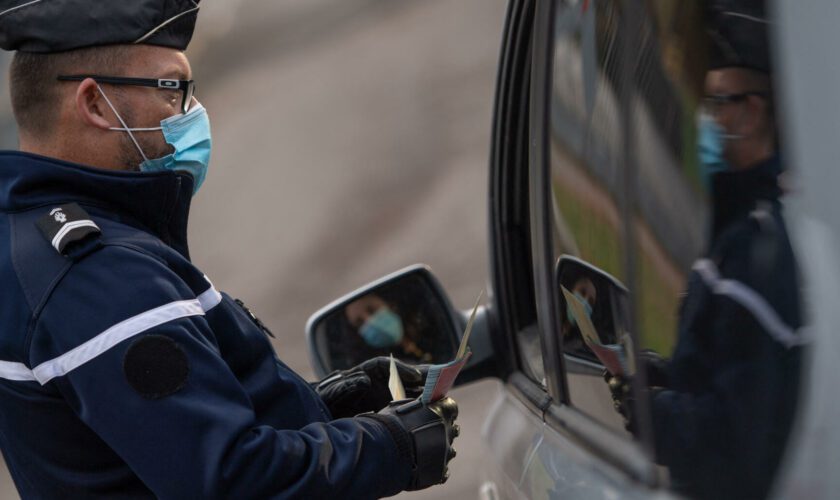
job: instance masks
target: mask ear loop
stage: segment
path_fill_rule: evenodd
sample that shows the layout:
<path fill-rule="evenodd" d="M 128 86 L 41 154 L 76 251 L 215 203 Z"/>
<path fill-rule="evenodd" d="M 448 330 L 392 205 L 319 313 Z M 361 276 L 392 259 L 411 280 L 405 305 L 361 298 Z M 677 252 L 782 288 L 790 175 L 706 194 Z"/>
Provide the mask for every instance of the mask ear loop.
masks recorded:
<path fill-rule="evenodd" d="M 130 138 L 135 145 L 138 150 L 145 161 L 149 161 L 133 134 L 131 130 L 127 125 L 115 108 L 107 96 L 101 88 L 97 82 L 97 87 L 100 92 L 108 105 L 110 107 L 121 124 L 123 128 L 122 129 L 113 127 L 109 130 L 123 131 L 127 132 Z M 144 130 L 142 129 L 136 129 L 139 130 Z"/>

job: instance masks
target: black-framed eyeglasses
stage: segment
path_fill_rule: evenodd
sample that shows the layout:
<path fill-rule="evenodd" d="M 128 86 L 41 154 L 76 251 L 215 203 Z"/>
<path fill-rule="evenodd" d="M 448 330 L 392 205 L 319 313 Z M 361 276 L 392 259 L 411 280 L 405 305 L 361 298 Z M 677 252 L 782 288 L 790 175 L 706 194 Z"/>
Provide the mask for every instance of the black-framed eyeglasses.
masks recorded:
<path fill-rule="evenodd" d="M 82 81 L 88 78 L 92 78 L 99 83 L 148 87 L 169 90 L 178 90 L 182 92 L 181 113 L 187 113 L 195 91 L 195 85 L 194 80 L 162 79 L 122 77 L 113 77 L 97 75 L 61 75 L 56 78 L 60 81 Z"/>
<path fill-rule="evenodd" d="M 755 91 L 747 91 L 747 92 L 728 94 L 708 94 L 703 97 L 703 107 L 710 112 L 716 112 L 726 104 L 742 102 L 746 100 L 750 96 L 755 96 L 767 99 L 769 95 L 765 92 Z"/>

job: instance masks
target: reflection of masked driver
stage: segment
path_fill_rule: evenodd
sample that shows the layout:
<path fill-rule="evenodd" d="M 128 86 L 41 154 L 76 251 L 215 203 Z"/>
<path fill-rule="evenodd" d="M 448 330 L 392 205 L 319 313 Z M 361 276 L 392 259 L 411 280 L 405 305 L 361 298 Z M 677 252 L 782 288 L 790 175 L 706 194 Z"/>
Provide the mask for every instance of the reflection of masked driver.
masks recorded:
<path fill-rule="evenodd" d="M 369 294 L 351 303 L 346 307 L 345 312 L 348 321 L 357 331 L 368 346 L 375 349 L 400 349 L 393 354 L 398 357 L 408 356 L 410 359 L 426 363 L 431 361 L 431 354 L 424 351 L 405 332 L 405 327 L 401 318 L 379 295 Z"/>
<path fill-rule="evenodd" d="M 404 333 L 402 319 L 390 309 L 383 299 L 376 295 L 368 295 L 347 306 L 346 313 L 348 320 L 357 330 L 359 334 L 370 347 L 377 348 L 391 347 L 398 344 L 402 341 Z"/>
<path fill-rule="evenodd" d="M 398 344 L 402 339 L 403 332 L 402 321 L 394 312 L 386 307 L 384 307 L 366 320 L 359 330 L 359 333 L 368 345 L 372 347 L 388 347 Z"/>
<path fill-rule="evenodd" d="M 359 332 L 367 344 L 376 348 L 386 347 L 398 344 L 402 340 L 403 334 L 403 329 L 402 322 L 399 316 L 385 306 L 372 316 L 360 327 Z"/>

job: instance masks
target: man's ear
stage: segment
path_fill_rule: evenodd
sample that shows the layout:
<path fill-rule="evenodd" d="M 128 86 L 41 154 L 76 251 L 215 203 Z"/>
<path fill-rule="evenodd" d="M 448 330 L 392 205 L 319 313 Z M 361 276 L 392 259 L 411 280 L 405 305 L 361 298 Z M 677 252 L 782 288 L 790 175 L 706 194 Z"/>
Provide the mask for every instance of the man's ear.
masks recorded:
<path fill-rule="evenodd" d="M 80 83 L 76 91 L 75 99 L 76 109 L 81 121 L 87 125 L 102 129 L 107 129 L 114 126 L 122 126 L 118 123 L 115 124 L 108 120 L 118 121 L 102 95 L 96 82 L 92 78 L 87 78 Z"/>

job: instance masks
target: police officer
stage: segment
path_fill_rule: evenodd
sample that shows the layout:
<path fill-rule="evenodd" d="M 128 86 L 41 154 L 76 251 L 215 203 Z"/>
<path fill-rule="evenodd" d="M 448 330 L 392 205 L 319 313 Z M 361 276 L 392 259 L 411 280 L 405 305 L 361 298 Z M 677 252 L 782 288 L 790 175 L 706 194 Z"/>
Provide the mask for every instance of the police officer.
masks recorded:
<path fill-rule="evenodd" d="M 715 2 L 711 18 L 712 66 L 705 79 L 705 100 L 698 130 L 699 157 L 712 200 L 711 234 L 705 257 L 695 263 L 680 312 L 678 341 L 671 360 L 666 362 L 647 352 L 641 356 L 649 384 L 654 448 L 657 461 L 669 467 L 673 487 L 689 496 L 707 498 L 764 498 L 770 490 L 792 425 L 798 394 L 802 348 L 804 341 L 796 264 L 782 214 L 779 175 L 783 172 L 773 106 L 771 69 L 767 38 L 767 26 L 761 2 L 751 1 Z M 613 377 L 609 380 L 618 409 L 627 417 L 629 430 L 638 431 L 629 384 Z"/>
<path fill-rule="evenodd" d="M 265 330 L 243 306 L 217 290 L 190 261 L 186 233 L 190 200 L 203 184 L 210 156 L 211 138 L 207 112 L 194 97 L 190 66 L 183 52 L 191 38 L 199 9 L 198 0 L 143 0 L 112 2 L 69 0 L 0 0 L 0 48 L 16 51 L 10 71 L 12 106 L 19 127 L 20 151 L 0 153 L 0 447 L 22 497 L 301 498 L 375 498 L 445 481 L 458 408 L 450 398 L 426 407 L 413 400 L 389 404 L 383 360 L 373 360 L 313 388 L 275 356 Z M 420 371 L 401 366 L 408 386 L 422 384 Z"/>

